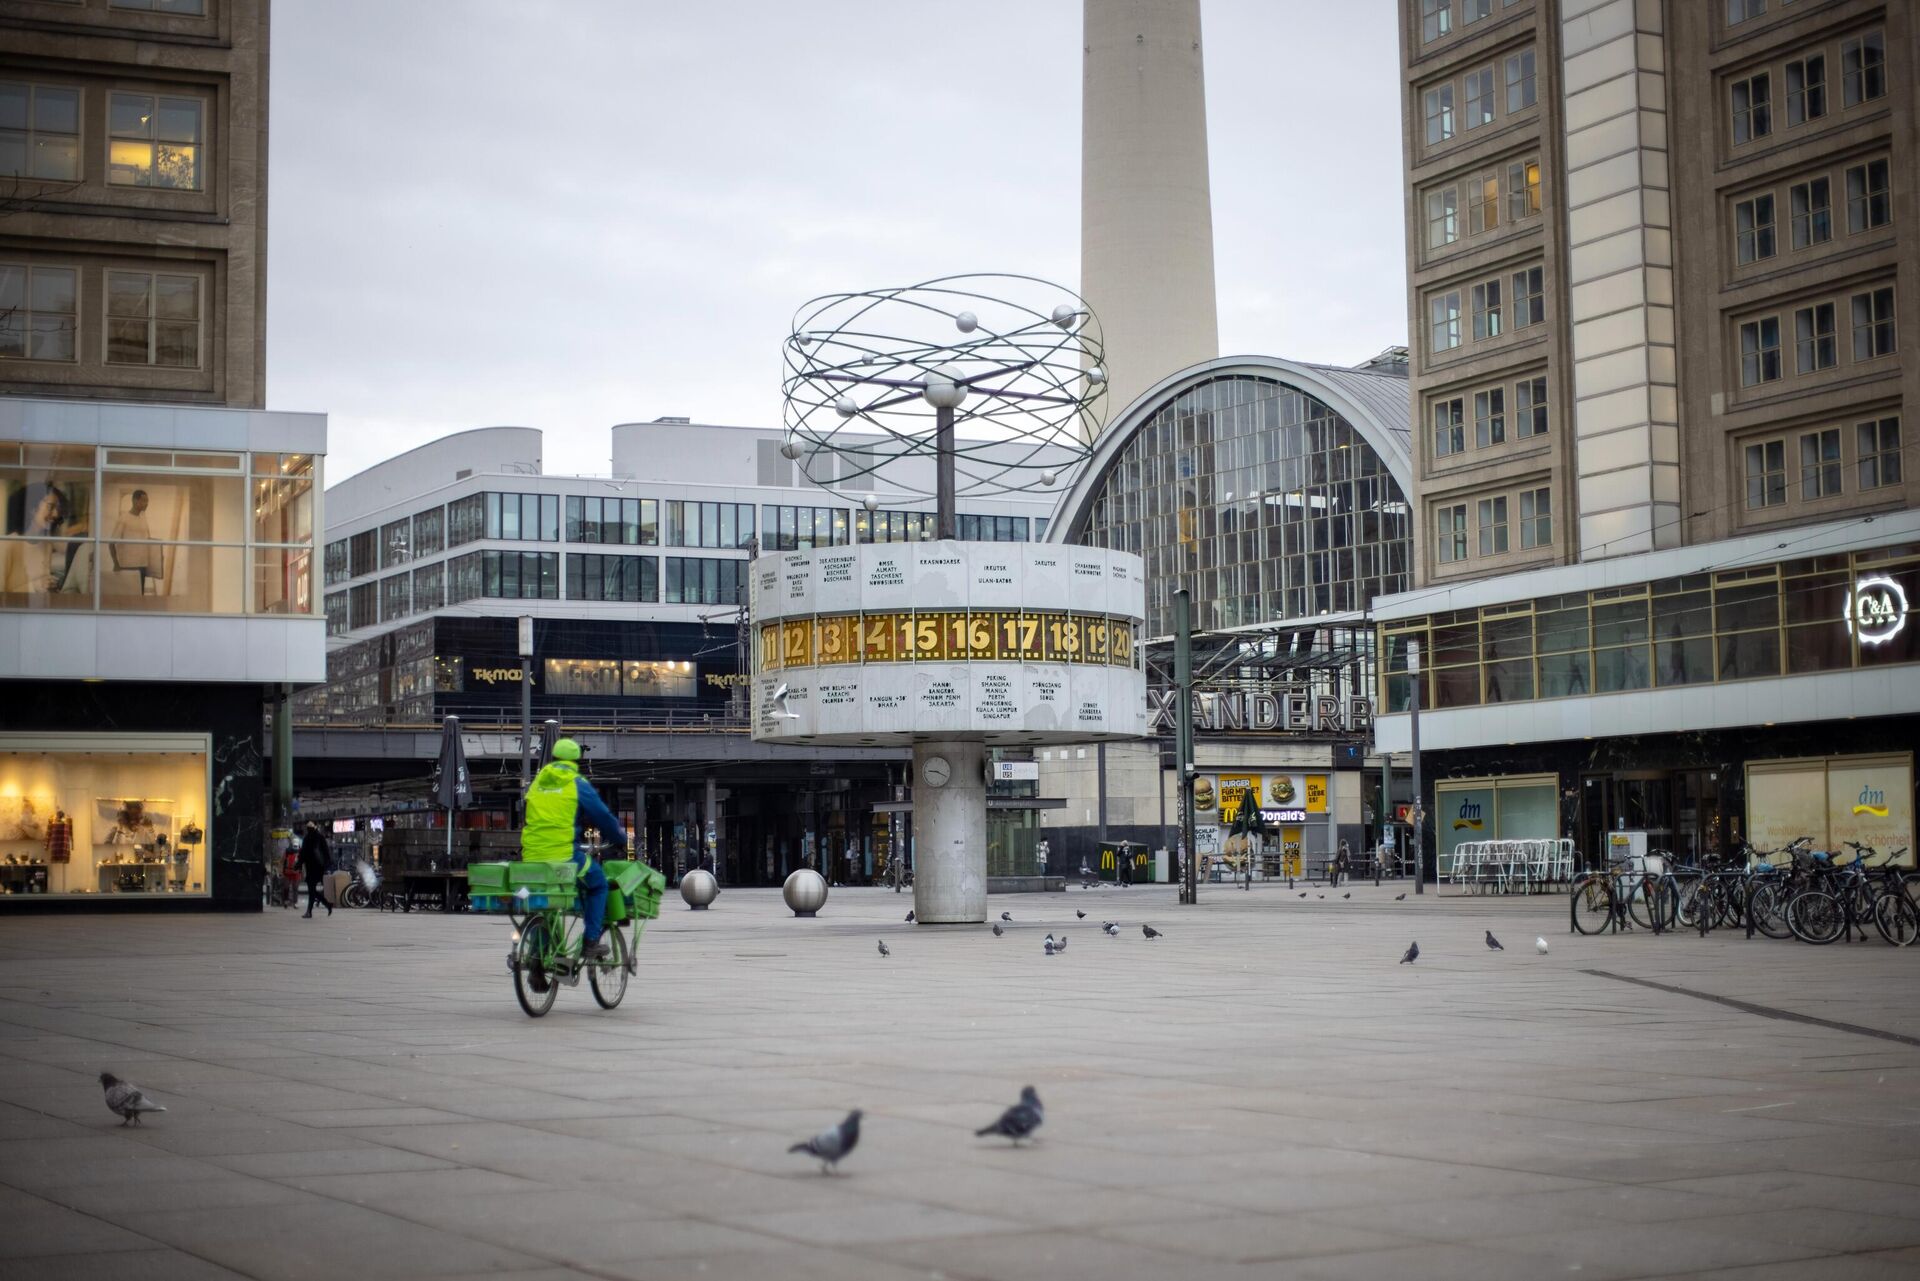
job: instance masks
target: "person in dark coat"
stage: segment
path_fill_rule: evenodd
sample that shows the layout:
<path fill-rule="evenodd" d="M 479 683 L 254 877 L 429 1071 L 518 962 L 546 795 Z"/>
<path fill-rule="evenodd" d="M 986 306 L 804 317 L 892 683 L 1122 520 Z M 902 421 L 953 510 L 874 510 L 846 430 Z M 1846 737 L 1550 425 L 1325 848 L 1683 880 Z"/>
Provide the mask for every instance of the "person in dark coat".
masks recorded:
<path fill-rule="evenodd" d="M 300 863 L 308 890 L 308 904 L 305 916 L 311 919 L 316 902 L 325 907 L 329 916 L 334 908 L 326 899 L 323 889 L 323 879 L 331 864 L 330 845 L 315 823 L 310 822 L 306 825 L 300 848 Z"/>

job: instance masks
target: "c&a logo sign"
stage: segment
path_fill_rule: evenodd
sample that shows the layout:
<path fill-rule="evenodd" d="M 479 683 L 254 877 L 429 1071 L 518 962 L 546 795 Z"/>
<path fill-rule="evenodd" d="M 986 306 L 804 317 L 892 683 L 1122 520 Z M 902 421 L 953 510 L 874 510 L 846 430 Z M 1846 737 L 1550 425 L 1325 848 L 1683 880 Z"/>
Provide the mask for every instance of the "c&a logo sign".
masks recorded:
<path fill-rule="evenodd" d="M 1461 802 L 1453 826 L 1453 830 L 1483 830 L 1484 826 L 1481 806 L 1479 802 L 1468 799 Z"/>
<path fill-rule="evenodd" d="M 1906 621 L 1909 607 L 1904 587 L 1895 579 L 1882 575 L 1859 580 L 1845 606 L 1845 620 L 1849 631 L 1856 635 L 1862 645 L 1879 645 L 1891 640 L 1902 630 Z"/>
<path fill-rule="evenodd" d="M 1884 791 L 1865 785 L 1861 789 L 1858 799 L 1851 809 L 1854 815 L 1868 814 L 1876 817 L 1885 818 L 1889 816 L 1889 809 L 1886 803 Z"/>

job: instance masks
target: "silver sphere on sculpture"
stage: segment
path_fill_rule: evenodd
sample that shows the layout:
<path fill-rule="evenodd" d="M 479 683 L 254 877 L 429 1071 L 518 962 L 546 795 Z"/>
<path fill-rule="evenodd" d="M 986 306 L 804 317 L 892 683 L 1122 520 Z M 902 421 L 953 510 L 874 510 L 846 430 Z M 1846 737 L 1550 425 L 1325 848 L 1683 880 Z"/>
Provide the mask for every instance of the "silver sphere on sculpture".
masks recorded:
<path fill-rule="evenodd" d="M 1057 477 L 1055 473 L 1051 471 L 1046 471 L 1041 474 L 1041 485 L 1049 487 L 1056 483 Z"/>
<path fill-rule="evenodd" d="M 780 449 L 781 455 L 790 460 L 795 460 L 799 458 L 802 452 L 801 448 L 796 442 L 789 440 L 781 445 Z"/>
<path fill-rule="evenodd" d="M 1050 319 L 1054 325 L 1064 330 L 1070 328 L 1079 311 L 1071 305 L 1063 303 L 1055 307 L 1052 311 Z"/>
<path fill-rule="evenodd" d="M 871 513 L 877 510 L 879 505 L 879 501 L 874 495 L 867 495 L 862 501 L 862 505 L 867 512 Z"/>
<path fill-rule="evenodd" d="M 841 396 L 835 402 L 834 409 L 842 418 L 851 418 L 858 412 L 856 404 L 851 396 Z"/>
<path fill-rule="evenodd" d="M 683 874 L 680 883 L 680 894 L 691 910 L 706 910 L 718 894 L 717 881 L 713 874 L 703 869 L 695 869 Z"/>
<path fill-rule="evenodd" d="M 826 902 L 828 895 L 828 886 L 826 880 L 819 872 L 809 868 L 802 868 L 794 871 L 785 881 L 782 892 L 784 902 L 797 917 L 813 917 Z"/>
<path fill-rule="evenodd" d="M 956 328 L 963 333 L 972 333 L 978 326 L 978 318 L 972 311 L 961 311 L 954 317 Z"/>

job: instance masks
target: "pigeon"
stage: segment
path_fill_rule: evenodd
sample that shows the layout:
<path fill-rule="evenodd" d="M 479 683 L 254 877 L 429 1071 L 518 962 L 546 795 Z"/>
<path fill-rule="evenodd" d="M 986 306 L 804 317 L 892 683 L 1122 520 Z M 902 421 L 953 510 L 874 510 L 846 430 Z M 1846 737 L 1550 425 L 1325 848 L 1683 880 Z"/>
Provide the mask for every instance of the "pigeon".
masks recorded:
<path fill-rule="evenodd" d="M 905 917 L 905 923 L 915 923 L 916 915 L 914 911 L 910 910 Z"/>
<path fill-rule="evenodd" d="M 1409 947 L 1401 959 L 1400 964 L 1414 963 L 1418 958 L 1419 952 L 1417 941 L 1410 943 Z"/>
<path fill-rule="evenodd" d="M 1324 900 L 1326 895 L 1322 894 L 1316 896 L 1318 900 Z"/>
<path fill-rule="evenodd" d="M 1043 1122 L 1044 1109 L 1033 1086 L 1023 1087 L 1019 1103 L 1009 1108 L 993 1123 L 976 1131 L 976 1138 L 992 1134 L 1008 1137 L 1016 1147 L 1022 1139 L 1031 1137 Z"/>
<path fill-rule="evenodd" d="M 1144 937 L 1150 939 L 1156 938 L 1161 936 L 1160 932 L 1149 925 L 1143 924 L 1142 928 Z"/>
<path fill-rule="evenodd" d="M 1342 899 L 1351 900 L 1351 893 L 1349 892 L 1342 895 Z"/>
<path fill-rule="evenodd" d="M 1536 949 L 1538 953 L 1543 955 L 1548 953 L 1549 947 L 1547 940 L 1542 936 L 1536 937 Z"/>
<path fill-rule="evenodd" d="M 878 949 L 879 953 L 882 957 L 886 957 L 890 956 L 890 950 L 884 940 L 879 940 L 878 945 Z"/>
<path fill-rule="evenodd" d="M 1046 956 L 1051 956 L 1055 954 L 1056 948 L 1053 939 L 1049 938 L 1043 941 L 1043 951 Z"/>
<path fill-rule="evenodd" d="M 1395 902 L 1402 901 L 1406 898 L 1406 893 L 1401 893 L 1395 897 Z"/>
<path fill-rule="evenodd" d="M 1003 922 L 1011 922 L 1013 918 L 1011 916 L 1010 912 L 1002 911 L 1000 918 Z"/>
<path fill-rule="evenodd" d="M 154 1102 L 138 1087 L 130 1083 L 122 1081 L 111 1074 L 103 1072 L 98 1079 L 105 1092 L 105 1102 L 110 1111 L 123 1117 L 123 1126 L 129 1123 L 139 1125 L 141 1114 L 149 1112 L 165 1112 L 167 1108 Z"/>
<path fill-rule="evenodd" d="M 1114 923 L 1108 923 L 1104 928 L 1104 932 L 1111 937 L 1118 937 L 1120 932 L 1118 925 Z"/>
<path fill-rule="evenodd" d="M 862 1110 L 856 1109 L 849 1113 L 843 1121 L 808 1140 L 791 1146 L 788 1153 L 804 1152 L 820 1160 L 822 1174 L 828 1173 L 855 1148 L 859 1139 Z"/>
<path fill-rule="evenodd" d="M 1066 949 L 1067 941 L 1064 935 L 1054 943 L 1054 949 L 1056 953 L 1062 952 Z"/>
<path fill-rule="evenodd" d="M 1045 942 L 1050 945 L 1057 945 L 1053 935 L 1049 932 L 1045 937 Z"/>
<path fill-rule="evenodd" d="M 1308 892 L 1299 892 L 1298 897 L 1304 899 L 1308 897 Z"/>
<path fill-rule="evenodd" d="M 996 923 L 992 927 L 992 933 L 997 937 L 1002 936 L 1004 932 L 1003 928 L 1000 924 Z"/>
<path fill-rule="evenodd" d="M 1083 919 L 1087 916 L 1084 910 L 1076 909 L 1076 915 L 1077 919 Z"/>
<path fill-rule="evenodd" d="M 1494 937 L 1489 929 L 1485 935 L 1485 944 L 1489 950 L 1503 951 L 1504 949 L 1500 942 Z"/>

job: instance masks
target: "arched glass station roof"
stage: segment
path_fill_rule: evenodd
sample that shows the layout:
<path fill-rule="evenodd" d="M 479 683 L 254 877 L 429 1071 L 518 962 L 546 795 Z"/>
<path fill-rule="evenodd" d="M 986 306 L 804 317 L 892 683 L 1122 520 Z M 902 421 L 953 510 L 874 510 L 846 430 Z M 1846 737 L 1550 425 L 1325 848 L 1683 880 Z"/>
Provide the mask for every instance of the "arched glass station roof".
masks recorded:
<path fill-rule="evenodd" d="M 1348 369 L 1257 357 L 1231 357 L 1200 364 L 1165 379 L 1133 403 L 1103 434 L 1092 456 L 1056 510 L 1048 539 L 1129 550 L 1146 559 L 1148 636 L 1170 635 L 1172 594 L 1181 586 L 1191 590 L 1196 631 L 1303 623 L 1364 610 L 1375 596 L 1408 590 L 1411 579 L 1409 392 L 1403 364 Z"/>

